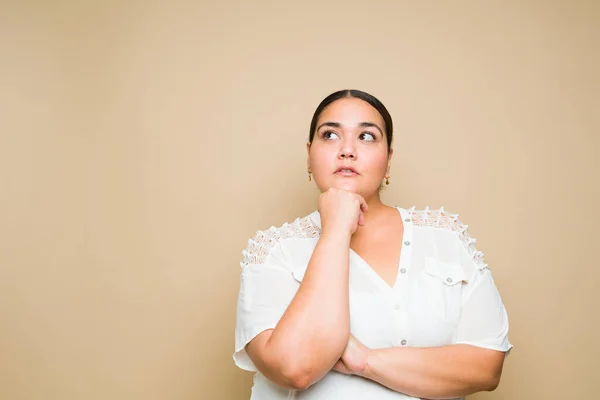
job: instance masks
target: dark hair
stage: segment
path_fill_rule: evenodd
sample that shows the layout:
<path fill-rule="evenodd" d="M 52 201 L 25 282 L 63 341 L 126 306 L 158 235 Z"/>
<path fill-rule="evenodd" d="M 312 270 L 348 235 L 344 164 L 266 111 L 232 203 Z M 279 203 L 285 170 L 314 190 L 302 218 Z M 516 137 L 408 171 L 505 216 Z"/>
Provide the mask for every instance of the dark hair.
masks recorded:
<path fill-rule="evenodd" d="M 312 118 L 310 126 L 309 139 L 309 143 L 312 143 L 315 134 L 316 126 L 318 119 L 325 108 L 332 103 L 342 98 L 358 98 L 368 103 L 378 111 L 382 117 L 385 125 L 384 130 L 387 139 L 388 151 L 390 150 L 393 137 L 393 125 L 391 116 L 385 106 L 375 97 L 365 92 L 359 90 L 345 89 L 333 93 L 323 99 L 316 109 Z"/>

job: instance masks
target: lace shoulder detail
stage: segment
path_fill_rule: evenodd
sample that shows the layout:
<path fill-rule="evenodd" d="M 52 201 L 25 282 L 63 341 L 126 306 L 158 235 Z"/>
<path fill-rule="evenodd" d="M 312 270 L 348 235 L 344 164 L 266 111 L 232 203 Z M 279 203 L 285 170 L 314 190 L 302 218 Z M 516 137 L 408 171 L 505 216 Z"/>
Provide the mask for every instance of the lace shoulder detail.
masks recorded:
<path fill-rule="evenodd" d="M 242 260 L 240 264 L 242 268 L 250 264 L 261 264 L 266 260 L 270 252 L 281 239 L 290 238 L 314 238 L 320 236 L 321 230 L 308 216 L 302 218 L 298 218 L 291 223 L 285 223 L 280 227 L 271 226 L 268 230 L 259 230 L 254 237 L 248 240 L 247 248 L 242 251 Z"/>
<path fill-rule="evenodd" d="M 459 214 L 453 214 L 447 211 L 442 207 L 436 210 L 430 210 L 428 206 L 423 210 L 415 210 L 414 206 L 408 210 L 413 223 L 416 226 L 439 228 L 444 228 L 456 233 L 478 268 L 481 270 L 489 268 L 484 259 L 484 254 L 475 248 L 476 239 L 471 237 L 468 232 L 468 225 L 463 224 L 458 218 Z"/>

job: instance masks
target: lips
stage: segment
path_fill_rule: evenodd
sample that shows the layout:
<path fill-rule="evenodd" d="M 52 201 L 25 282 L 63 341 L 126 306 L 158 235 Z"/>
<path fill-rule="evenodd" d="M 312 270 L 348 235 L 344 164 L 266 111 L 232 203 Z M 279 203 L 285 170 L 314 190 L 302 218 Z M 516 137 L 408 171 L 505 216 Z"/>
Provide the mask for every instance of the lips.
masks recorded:
<path fill-rule="evenodd" d="M 348 166 L 341 166 L 343 167 L 339 167 L 335 172 L 335 174 L 343 175 L 344 176 L 348 176 L 359 175 L 357 171 L 353 168 Z"/>

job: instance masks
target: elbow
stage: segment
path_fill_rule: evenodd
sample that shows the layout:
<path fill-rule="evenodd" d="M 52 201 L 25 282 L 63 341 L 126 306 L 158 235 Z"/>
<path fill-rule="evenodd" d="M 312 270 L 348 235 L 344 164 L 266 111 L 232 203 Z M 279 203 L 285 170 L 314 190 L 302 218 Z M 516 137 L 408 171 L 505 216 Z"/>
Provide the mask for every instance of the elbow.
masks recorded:
<path fill-rule="evenodd" d="M 306 374 L 298 374 L 292 376 L 288 378 L 289 386 L 292 389 L 300 391 L 304 391 L 310 387 L 312 383 L 310 377 Z"/>
<path fill-rule="evenodd" d="M 306 390 L 325 376 L 331 369 L 335 363 L 343 354 L 340 350 L 339 354 L 335 353 L 332 357 L 324 355 L 320 357 L 315 356 L 311 357 L 304 353 L 298 358 L 299 352 L 290 357 L 283 357 L 286 361 L 280 368 L 280 373 L 284 378 L 287 387 L 295 390 L 302 391 Z M 310 352 L 313 354 L 320 354 L 317 352 Z"/>
<path fill-rule="evenodd" d="M 486 391 L 490 392 L 495 390 L 499 386 L 501 378 L 503 367 L 503 361 L 504 355 L 495 351 L 492 353 L 495 357 L 484 367 L 480 369 L 480 373 L 481 373 L 479 381 L 481 391 Z"/>
<path fill-rule="evenodd" d="M 329 370 L 325 365 L 300 363 L 292 363 L 286 366 L 284 370 L 281 371 L 287 384 L 288 388 L 300 391 L 304 391 L 320 380 Z"/>
<path fill-rule="evenodd" d="M 285 378 L 286 384 L 288 388 L 300 391 L 303 391 L 309 388 L 314 382 L 314 377 L 304 369 L 293 369 L 291 368 L 286 371 L 285 370 L 283 374 Z"/>
<path fill-rule="evenodd" d="M 272 382 L 273 382 L 282 387 L 299 391 L 303 391 L 307 389 L 318 380 L 314 373 L 310 373 L 308 369 L 303 366 L 301 367 L 289 362 L 284 363 L 280 360 L 279 362 L 268 363 L 264 363 L 261 369 L 259 366 L 259 371 Z"/>
<path fill-rule="evenodd" d="M 486 388 L 483 390 L 490 392 L 496 390 L 499 385 L 499 379 L 494 379 L 496 380 L 491 380 L 488 382 L 487 383 Z"/>
<path fill-rule="evenodd" d="M 500 374 L 490 374 L 482 383 L 483 388 L 482 389 L 489 392 L 494 391 L 499 386 L 500 380 Z"/>

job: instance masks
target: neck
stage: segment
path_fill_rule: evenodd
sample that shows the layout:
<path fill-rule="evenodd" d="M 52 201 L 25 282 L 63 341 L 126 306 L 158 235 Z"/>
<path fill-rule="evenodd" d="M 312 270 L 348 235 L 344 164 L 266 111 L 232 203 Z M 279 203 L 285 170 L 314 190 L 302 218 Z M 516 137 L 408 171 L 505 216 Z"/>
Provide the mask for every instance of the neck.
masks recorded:
<path fill-rule="evenodd" d="M 390 208 L 390 207 L 382 203 L 380 198 L 377 194 L 366 200 L 368 205 L 368 212 L 364 213 L 365 226 L 368 225 L 369 221 L 373 221 L 377 220 L 380 216 L 384 215 Z"/>

